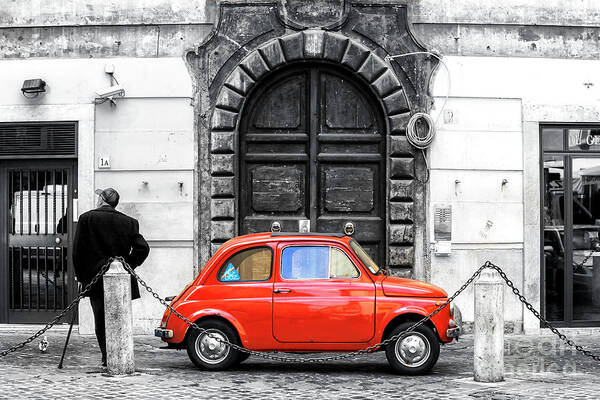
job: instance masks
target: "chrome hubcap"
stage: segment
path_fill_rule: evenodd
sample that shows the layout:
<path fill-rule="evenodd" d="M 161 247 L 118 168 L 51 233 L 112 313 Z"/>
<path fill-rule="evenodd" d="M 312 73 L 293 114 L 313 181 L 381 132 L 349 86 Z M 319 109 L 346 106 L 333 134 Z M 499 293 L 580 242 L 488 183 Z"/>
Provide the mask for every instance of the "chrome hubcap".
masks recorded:
<path fill-rule="evenodd" d="M 395 350 L 396 358 L 404 365 L 408 367 L 415 368 L 424 364 L 429 357 L 431 351 L 429 342 L 424 335 L 418 332 L 410 332 L 410 333 L 402 337 L 396 341 Z"/>
<path fill-rule="evenodd" d="M 196 352 L 201 360 L 209 364 L 217 364 L 223 361 L 228 356 L 230 349 L 227 345 L 223 343 L 227 338 L 224 333 L 216 329 L 208 329 L 200 334 L 197 338 L 195 344 Z"/>

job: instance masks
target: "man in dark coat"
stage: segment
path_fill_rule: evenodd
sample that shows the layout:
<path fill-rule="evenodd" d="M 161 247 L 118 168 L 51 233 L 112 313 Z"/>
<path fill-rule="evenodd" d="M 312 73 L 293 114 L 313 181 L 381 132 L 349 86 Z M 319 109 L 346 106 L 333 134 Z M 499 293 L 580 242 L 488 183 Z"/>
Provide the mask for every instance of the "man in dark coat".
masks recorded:
<path fill-rule="evenodd" d="M 149 245 L 139 232 L 139 225 L 137 220 L 115 210 L 119 200 L 119 193 L 111 187 L 103 190 L 95 190 L 99 197 L 96 209 L 83 213 L 79 218 L 73 244 L 73 262 L 77 278 L 84 288 L 103 267 L 111 257 L 120 256 L 133 268 L 140 266 L 149 254 Z M 104 315 L 104 301 L 102 279 L 100 279 L 91 289 L 88 293 L 94 315 L 95 325 L 95 331 L 102 355 L 102 365 L 106 367 L 106 345 Z M 140 297 L 138 282 L 131 276 L 131 283 L 132 300 Z"/>

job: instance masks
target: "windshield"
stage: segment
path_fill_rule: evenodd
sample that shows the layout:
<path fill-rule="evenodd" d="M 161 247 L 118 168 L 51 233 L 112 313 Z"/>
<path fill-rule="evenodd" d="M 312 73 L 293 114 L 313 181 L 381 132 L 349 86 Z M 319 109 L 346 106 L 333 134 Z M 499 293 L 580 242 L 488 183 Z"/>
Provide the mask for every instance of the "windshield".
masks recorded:
<path fill-rule="evenodd" d="M 380 269 L 377 265 L 360 245 L 353 238 L 350 242 L 350 246 L 365 266 L 374 274 L 379 273 Z"/>

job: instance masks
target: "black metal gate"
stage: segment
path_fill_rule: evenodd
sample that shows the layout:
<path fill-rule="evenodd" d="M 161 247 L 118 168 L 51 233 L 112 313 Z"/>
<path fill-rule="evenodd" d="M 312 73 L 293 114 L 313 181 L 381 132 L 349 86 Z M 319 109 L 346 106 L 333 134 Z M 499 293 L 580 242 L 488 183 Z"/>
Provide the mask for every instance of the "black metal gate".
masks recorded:
<path fill-rule="evenodd" d="M 67 305 L 75 294 L 76 289 L 70 254 L 73 226 L 73 195 L 76 185 L 75 160 L 38 160 L 0 161 L 0 188 L 3 194 L 0 204 L 2 208 L 2 239 L 0 249 L 0 281 L 3 286 L 0 290 L 0 322 L 17 323 L 40 323 L 48 320 Z"/>

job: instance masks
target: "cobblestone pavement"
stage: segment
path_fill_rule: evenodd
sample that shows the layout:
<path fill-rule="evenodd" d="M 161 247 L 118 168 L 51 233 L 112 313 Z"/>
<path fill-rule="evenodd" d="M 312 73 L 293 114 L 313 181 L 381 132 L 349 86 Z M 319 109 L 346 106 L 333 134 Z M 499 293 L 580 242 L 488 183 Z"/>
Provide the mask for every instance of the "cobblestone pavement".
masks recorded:
<path fill-rule="evenodd" d="M 233 370 L 224 372 L 206 372 L 195 368 L 189 360 L 185 351 L 161 350 L 160 339 L 149 336 L 135 337 L 136 374 L 128 377 L 109 377 L 99 366 L 99 352 L 94 336 L 73 335 L 63 370 L 56 369 L 66 334 L 65 328 L 51 331 L 47 334 L 50 345 L 47 353 L 43 354 L 38 350 L 37 341 L 17 352 L 0 359 L 0 399 L 103 398 L 173 398 L 262 399 L 267 398 L 322 399 L 420 398 L 433 397 L 441 399 L 537 399 L 582 398 L 597 399 L 600 391 L 600 365 L 568 350 L 555 338 L 547 336 L 506 335 L 505 340 L 505 361 L 506 381 L 498 384 L 477 384 L 472 379 L 472 365 L 473 343 L 471 336 L 466 336 L 459 342 L 443 346 L 439 361 L 431 374 L 417 377 L 392 375 L 382 352 L 322 365 L 285 364 L 258 359 L 252 357 Z M 26 337 L 26 331 L 0 331 L 0 349 L 4 349 Z M 578 335 L 573 338 L 591 350 L 600 351 L 599 335 Z"/>

